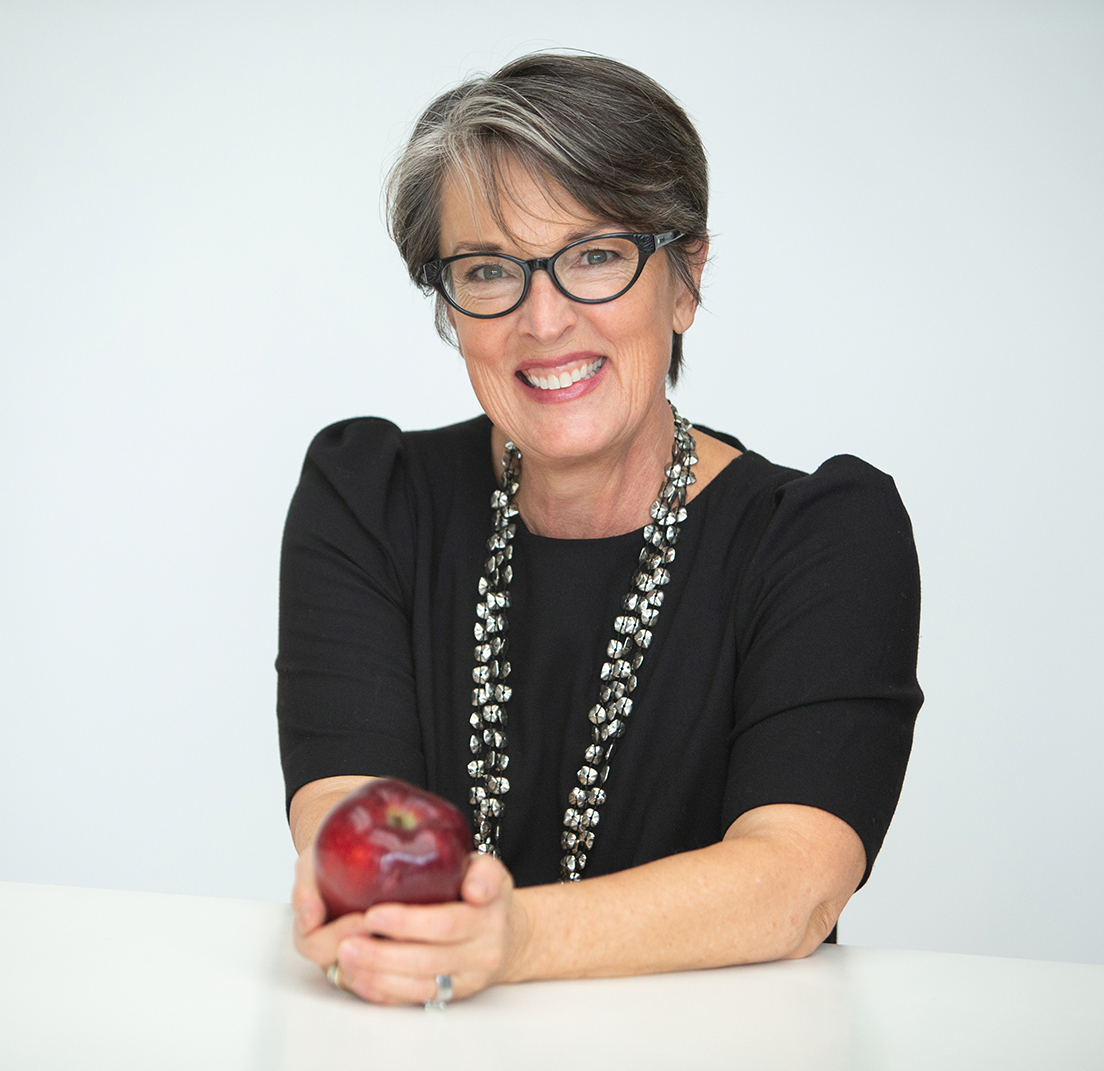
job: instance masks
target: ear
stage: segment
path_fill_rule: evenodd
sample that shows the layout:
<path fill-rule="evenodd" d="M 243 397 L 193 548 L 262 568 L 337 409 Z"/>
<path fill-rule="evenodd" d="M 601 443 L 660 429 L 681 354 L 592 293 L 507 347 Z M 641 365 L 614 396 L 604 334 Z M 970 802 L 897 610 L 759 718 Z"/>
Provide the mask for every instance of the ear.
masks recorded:
<path fill-rule="evenodd" d="M 672 328 L 675 333 L 682 334 L 693 324 L 698 304 L 689 289 L 679 281 L 679 289 L 675 302 Z M 708 241 L 702 241 L 689 249 L 690 268 L 696 288 L 700 288 L 701 280 L 708 254 L 709 245 Z"/>

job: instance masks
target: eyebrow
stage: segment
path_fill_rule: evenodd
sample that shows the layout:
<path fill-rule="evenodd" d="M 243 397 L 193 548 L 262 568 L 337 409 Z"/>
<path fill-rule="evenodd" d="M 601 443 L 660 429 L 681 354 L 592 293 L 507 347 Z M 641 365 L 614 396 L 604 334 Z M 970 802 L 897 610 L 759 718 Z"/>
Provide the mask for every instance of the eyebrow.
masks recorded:
<path fill-rule="evenodd" d="M 451 255 L 459 255 L 463 253 L 479 253 L 504 254 L 504 247 L 498 243 L 478 242 L 466 240 L 460 240 L 454 246 Z M 589 237 L 613 233 L 629 233 L 615 229 L 616 225 L 611 224 L 607 225 L 596 224 L 570 232 L 562 248 Z M 518 257 L 517 259 L 535 259 Z"/>

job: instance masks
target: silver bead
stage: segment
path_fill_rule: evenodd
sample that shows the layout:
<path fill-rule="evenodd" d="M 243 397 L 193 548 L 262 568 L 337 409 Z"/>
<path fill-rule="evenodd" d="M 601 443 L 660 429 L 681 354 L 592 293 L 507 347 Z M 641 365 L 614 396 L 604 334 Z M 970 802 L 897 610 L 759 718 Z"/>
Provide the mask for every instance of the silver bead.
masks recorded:
<path fill-rule="evenodd" d="M 649 511 L 652 521 L 644 528 L 644 544 L 629 592 L 621 600 L 622 613 L 614 620 L 614 636 L 606 648 L 607 660 L 601 664 L 598 704 L 591 708 L 592 741 L 584 751 L 585 765 L 577 772 L 581 786 L 571 790 L 562 833 L 561 879 L 575 882 L 581 878 L 599 819 L 598 807 L 606 802 L 605 785 L 616 741 L 625 731 L 640 667 L 662 604 L 662 588 L 671 581 L 668 567 L 674 560 L 680 525 L 687 519 L 686 488 L 696 480 L 690 468 L 697 463 L 692 427 L 671 405 L 674 427 L 674 442 L 662 489 Z M 496 855 L 503 804 L 498 797 L 509 790 L 509 782 L 501 775 L 509 762 L 505 749 L 506 705 L 512 690 L 503 683 L 511 668 L 505 659 L 508 622 L 504 611 L 510 606 L 511 561 L 518 514 L 515 500 L 522 453 L 508 440 L 502 456 L 503 473 L 492 498 L 492 527 L 484 573 L 478 580 L 477 620 L 473 632 L 476 641 L 471 726 L 477 731 L 469 740 L 474 759 L 468 766 L 469 775 L 486 783 L 472 787 L 470 799 L 476 810 L 475 844 L 479 851 Z"/>

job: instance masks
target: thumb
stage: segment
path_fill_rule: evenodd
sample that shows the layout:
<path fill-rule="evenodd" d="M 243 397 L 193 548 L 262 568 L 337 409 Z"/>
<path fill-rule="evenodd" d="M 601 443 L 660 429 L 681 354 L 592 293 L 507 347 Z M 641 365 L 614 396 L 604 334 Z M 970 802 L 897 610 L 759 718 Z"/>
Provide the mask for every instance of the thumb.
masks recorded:
<path fill-rule="evenodd" d="M 472 853 L 471 861 L 462 883 L 461 892 L 462 900 L 474 906 L 481 906 L 490 902 L 499 895 L 502 884 L 504 869 L 498 861 L 484 853 Z"/>

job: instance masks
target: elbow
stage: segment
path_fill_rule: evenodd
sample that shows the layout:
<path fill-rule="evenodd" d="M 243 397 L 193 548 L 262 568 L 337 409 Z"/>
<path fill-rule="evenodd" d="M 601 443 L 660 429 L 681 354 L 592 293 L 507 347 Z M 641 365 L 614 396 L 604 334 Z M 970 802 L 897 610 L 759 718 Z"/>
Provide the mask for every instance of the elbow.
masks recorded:
<path fill-rule="evenodd" d="M 783 959 L 798 959 L 805 958 L 817 950 L 831 932 L 843 907 L 838 908 L 829 901 L 824 901 L 815 906 L 803 927 L 794 927 L 792 947 L 778 958 Z"/>

